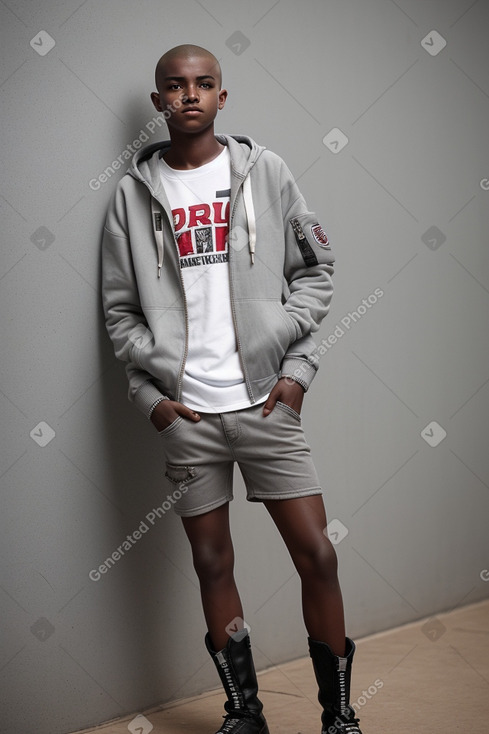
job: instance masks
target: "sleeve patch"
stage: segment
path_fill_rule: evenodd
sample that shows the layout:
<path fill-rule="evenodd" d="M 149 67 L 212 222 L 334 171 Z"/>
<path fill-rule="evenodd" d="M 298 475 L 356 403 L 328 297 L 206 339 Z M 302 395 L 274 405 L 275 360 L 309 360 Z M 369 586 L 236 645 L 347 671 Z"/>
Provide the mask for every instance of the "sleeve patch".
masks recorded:
<path fill-rule="evenodd" d="M 317 224 L 311 225 L 311 232 L 314 239 L 321 247 L 325 248 L 329 248 L 329 241 L 327 235 L 322 227 L 319 223 L 315 223 Z"/>

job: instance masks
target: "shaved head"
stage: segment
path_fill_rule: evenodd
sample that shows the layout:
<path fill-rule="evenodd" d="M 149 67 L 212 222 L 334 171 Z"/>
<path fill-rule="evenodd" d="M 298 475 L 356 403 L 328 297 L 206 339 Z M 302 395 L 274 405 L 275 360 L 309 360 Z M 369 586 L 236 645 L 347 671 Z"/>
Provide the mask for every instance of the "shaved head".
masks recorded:
<path fill-rule="evenodd" d="M 175 47 L 166 52 L 158 61 L 155 72 L 155 80 L 156 86 L 159 90 L 161 84 L 167 75 L 167 68 L 168 64 L 176 59 L 182 58 L 186 59 L 197 58 L 205 59 L 208 64 L 209 69 L 208 73 L 216 78 L 220 89 L 222 85 L 222 73 L 220 65 L 216 57 L 209 51 L 199 46 L 191 44 L 183 44 Z"/>
<path fill-rule="evenodd" d="M 222 81 L 220 64 L 214 55 L 206 49 L 192 44 L 183 44 L 170 49 L 160 58 L 156 66 L 155 77 L 157 92 L 152 92 L 150 96 L 156 110 L 163 113 L 169 130 L 173 148 L 173 154 L 165 153 L 167 162 L 173 161 L 176 167 L 186 161 L 185 149 L 189 140 L 195 136 L 208 136 L 207 145 L 207 153 L 202 153 L 202 160 L 208 156 L 210 160 L 221 148 L 214 136 L 214 121 L 219 110 L 223 109 L 227 96 L 227 90 L 221 88 Z M 178 152 L 178 145 L 182 145 L 182 151 Z"/>

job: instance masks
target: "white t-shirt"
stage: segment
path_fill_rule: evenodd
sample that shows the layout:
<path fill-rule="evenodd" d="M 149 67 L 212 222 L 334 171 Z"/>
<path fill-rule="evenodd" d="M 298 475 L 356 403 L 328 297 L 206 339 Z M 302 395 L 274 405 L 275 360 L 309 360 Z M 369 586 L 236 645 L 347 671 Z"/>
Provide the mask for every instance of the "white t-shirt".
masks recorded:
<path fill-rule="evenodd" d="M 160 158 L 162 182 L 172 210 L 174 227 L 177 240 L 188 311 L 189 334 L 188 351 L 183 382 L 181 402 L 197 411 L 216 413 L 242 409 L 251 406 L 238 353 L 231 307 L 228 256 L 229 205 L 231 179 L 229 151 L 226 147 L 215 159 L 195 169 L 185 170 L 172 169 L 164 160 Z"/>

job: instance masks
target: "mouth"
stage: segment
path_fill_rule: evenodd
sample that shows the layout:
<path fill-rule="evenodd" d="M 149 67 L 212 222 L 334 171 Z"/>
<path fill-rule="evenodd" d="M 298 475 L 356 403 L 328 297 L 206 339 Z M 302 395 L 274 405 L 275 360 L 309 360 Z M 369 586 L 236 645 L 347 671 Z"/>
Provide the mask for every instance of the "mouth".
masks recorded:
<path fill-rule="evenodd" d="M 190 107 L 183 110 L 182 109 L 182 114 L 199 114 L 204 112 L 199 108 L 194 107 Z"/>

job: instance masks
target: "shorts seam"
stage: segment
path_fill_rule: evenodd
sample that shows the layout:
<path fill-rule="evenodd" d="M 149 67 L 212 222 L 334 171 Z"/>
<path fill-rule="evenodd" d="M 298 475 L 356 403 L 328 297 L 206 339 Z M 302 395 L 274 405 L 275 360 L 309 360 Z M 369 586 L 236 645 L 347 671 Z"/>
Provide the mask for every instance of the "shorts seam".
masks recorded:
<path fill-rule="evenodd" d="M 234 445 L 241 438 L 242 434 L 242 427 L 238 422 L 238 434 L 233 444 L 231 444 L 225 424 L 223 416 L 223 413 L 218 413 L 219 416 L 223 433 L 233 461 L 236 462 L 236 454 L 234 450 Z M 233 413 L 238 413 L 238 411 L 230 411 Z M 247 408 L 243 409 L 247 411 Z"/>
<path fill-rule="evenodd" d="M 218 507 L 231 501 L 235 498 L 231 495 L 224 498 L 222 497 L 215 501 L 203 506 L 189 510 L 183 511 L 179 511 L 175 505 L 174 509 L 175 513 L 181 517 L 190 517 L 199 515 L 217 508 Z"/>
<path fill-rule="evenodd" d="M 279 499 L 296 498 L 323 494 L 323 490 L 322 487 L 317 486 L 302 489 L 300 490 L 293 490 L 289 492 L 272 493 L 247 495 L 246 499 L 249 501 L 258 500 L 262 501 L 270 499 L 272 500 Z"/>

